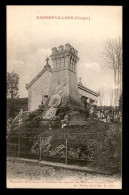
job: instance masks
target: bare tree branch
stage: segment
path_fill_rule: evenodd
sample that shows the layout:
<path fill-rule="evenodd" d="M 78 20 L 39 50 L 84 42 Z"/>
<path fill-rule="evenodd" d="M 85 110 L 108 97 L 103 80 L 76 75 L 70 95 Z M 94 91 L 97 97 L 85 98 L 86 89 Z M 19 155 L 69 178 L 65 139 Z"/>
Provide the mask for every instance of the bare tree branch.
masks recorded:
<path fill-rule="evenodd" d="M 120 36 L 118 39 L 110 40 L 107 41 L 104 46 L 104 51 L 102 55 L 104 57 L 102 57 L 107 67 L 113 70 L 114 74 L 114 78 L 115 92 L 115 102 L 116 100 L 118 95 L 121 95 L 118 93 L 121 93 L 121 80 L 122 74 L 121 76 L 122 70 L 122 42 Z M 117 89 L 118 88 L 120 89 Z"/>

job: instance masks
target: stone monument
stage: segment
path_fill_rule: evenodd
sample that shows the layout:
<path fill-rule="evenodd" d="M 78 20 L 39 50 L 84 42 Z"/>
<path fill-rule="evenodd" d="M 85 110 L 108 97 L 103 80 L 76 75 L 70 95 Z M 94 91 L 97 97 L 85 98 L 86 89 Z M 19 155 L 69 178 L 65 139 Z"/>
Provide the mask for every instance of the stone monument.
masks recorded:
<path fill-rule="evenodd" d="M 70 122 L 71 125 L 77 123 L 75 124 L 79 123 L 76 121 L 85 121 L 85 110 L 81 103 L 78 86 L 77 75 L 77 63 L 79 59 L 77 50 L 74 49 L 70 44 L 66 44 L 65 47 L 61 44 L 58 48 L 58 50 L 55 46 L 52 50 L 52 55 L 50 56 L 52 60 L 53 64 L 53 71 L 51 83 L 50 92 L 50 100 L 48 106 L 49 108 L 44 118 L 49 118 L 49 115 L 55 115 L 56 111 L 56 107 L 65 107 L 69 108 Z"/>

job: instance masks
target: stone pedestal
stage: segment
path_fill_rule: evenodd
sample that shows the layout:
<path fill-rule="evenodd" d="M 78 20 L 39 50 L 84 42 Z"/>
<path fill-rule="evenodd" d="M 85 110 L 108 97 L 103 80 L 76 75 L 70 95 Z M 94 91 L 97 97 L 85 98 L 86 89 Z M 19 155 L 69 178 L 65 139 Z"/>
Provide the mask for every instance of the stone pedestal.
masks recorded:
<path fill-rule="evenodd" d="M 83 121 L 75 120 L 71 120 L 68 125 L 69 126 L 83 126 L 87 125 L 87 121 Z"/>
<path fill-rule="evenodd" d="M 85 117 L 84 113 L 80 113 L 77 109 L 76 111 L 71 111 L 70 114 L 70 120 L 73 121 L 85 121 Z"/>

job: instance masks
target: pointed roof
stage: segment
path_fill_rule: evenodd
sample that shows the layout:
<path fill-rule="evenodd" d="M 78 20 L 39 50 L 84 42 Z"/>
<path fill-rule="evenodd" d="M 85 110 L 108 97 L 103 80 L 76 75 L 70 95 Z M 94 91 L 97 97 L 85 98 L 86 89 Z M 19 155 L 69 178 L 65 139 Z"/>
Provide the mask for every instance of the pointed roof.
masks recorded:
<path fill-rule="evenodd" d="M 46 71 L 52 72 L 52 68 L 51 67 L 48 63 L 49 58 L 47 56 L 46 60 L 46 64 L 42 70 L 33 78 L 35 79 L 32 79 L 30 83 L 26 84 L 26 88 L 28 91 L 28 89 L 40 76 Z"/>

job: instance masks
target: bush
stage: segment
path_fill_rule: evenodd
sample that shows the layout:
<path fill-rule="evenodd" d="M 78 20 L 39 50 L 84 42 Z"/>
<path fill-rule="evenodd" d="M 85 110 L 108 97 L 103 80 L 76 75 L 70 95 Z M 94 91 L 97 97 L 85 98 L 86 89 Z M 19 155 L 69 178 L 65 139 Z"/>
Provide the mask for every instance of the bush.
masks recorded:
<path fill-rule="evenodd" d="M 98 143 L 98 149 L 97 160 L 95 164 L 93 165 L 104 170 L 115 172 L 120 172 L 121 170 L 121 137 L 121 132 L 117 130 L 113 129 L 110 129 L 106 132 L 105 132 L 102 134 Z"/>

